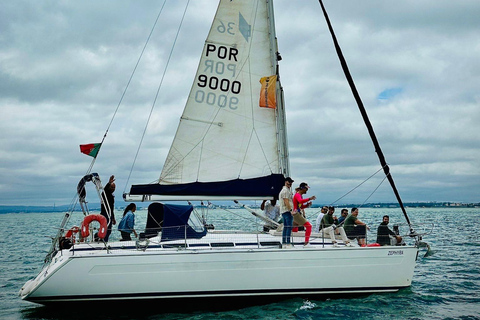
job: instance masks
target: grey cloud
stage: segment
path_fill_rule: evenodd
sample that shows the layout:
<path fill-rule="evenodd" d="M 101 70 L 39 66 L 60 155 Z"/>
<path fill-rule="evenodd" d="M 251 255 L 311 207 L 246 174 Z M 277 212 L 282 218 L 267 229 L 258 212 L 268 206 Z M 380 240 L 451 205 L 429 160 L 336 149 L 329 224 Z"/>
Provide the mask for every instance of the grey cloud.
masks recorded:
<path fill-rule="evenodd" d="M 114 3 L 107 1 L 60 2 L 52 1 L 4 1 L 0 5 L 0 109 L 4 123 L 0 137 L 0 192 L 0 204 L 67 204 L 74 195 L 76 184 L 92 159 L 79 153 L 78 144 L 101 141 L 160 8 L 160 3 L 121 0 Z M 478 88 L 480 84 L 478 36 L 480 5 L 477 1 L 439 1 L 346 0 L 342 1 L 324 1 L 350 68 L 401 193 L 405 201 L 441 200 L 478 201 L 480 144 L 478 126 L 480 119 Z M 334 201 L 379 169 L 378 160 L 340 67 L 317 1 L 275 1 L 278 42 L 283 59 L 280 64 L 281 78 L 285 91 L 292 174 L 296 181 L 307 180 L 321 202 Z M 140 65 L 108 134 L 95 168 L 104 179 L 113 173 L 117 176 L 118 197 L 124 187 L 174 39 L 186 1 L 169 1 L 166 6 Z M 200 53 L 216 7 L 213 1 L 191 1 L 162 88 L 133 173 L 129 183 L 148 183 L 158 178 L 192 82 Z M 364 201 L 383 178 L 377 175 L 367 186 L 343 199 L 347 201 Z M 370 201 L 395 201 L 385 181 Z M 382 101 L 377 98 L 382 91 L 400 87 L 399 93 Z"/>

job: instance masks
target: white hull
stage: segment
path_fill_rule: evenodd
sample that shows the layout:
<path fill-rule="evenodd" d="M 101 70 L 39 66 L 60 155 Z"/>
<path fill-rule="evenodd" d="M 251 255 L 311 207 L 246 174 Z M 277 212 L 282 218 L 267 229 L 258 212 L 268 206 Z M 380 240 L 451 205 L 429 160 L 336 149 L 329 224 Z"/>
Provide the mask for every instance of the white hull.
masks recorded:
<path fill-rule="evenodd" d="M 242 246 L 214 248 L 209 247 L 148 249 L 144 251 L 135 249 L 111 250 L 79 250 L 90 246 L 77 244 L 75 252 L 64 250 L 58 253 L 50 265 L 45 267 L 35 279 L 26 283 L 20 292 L 22 299 L 39 303 L 112 300 L 180 299 L 191 298 L 291 295 L 324 295 L 353 294 L 396 291 L 411 284 L 418 249 L 412 246 L 392 247 L 335 247 L 318 243 L 308 248 L 298 245 L 290 249 L 283 249 L 273 246 Z M 267 235 L 259 235 L 261 241 L 278 241 L 278 237 Z M 238 240 L 246 244 L 244 235 L 237 234 Z M 251 240 L 257 239 L 256 235 L 249 234 Z M 109 243 L 113 247 L 122 243 Z"/>

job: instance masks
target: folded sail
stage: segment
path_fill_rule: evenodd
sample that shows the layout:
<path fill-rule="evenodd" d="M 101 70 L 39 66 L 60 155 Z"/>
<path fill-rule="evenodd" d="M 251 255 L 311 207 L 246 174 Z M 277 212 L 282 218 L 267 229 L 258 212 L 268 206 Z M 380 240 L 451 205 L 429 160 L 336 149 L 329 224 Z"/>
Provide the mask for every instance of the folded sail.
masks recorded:
<path fill-rule="evenodd" d="M 277 197 L 284 183 L 284 176 L 281 174 L 271 174 L 273 175 L 263 177 L 247 179 L 237 179 L 225 181 L 209 182 L 195 182 L 189 183 L 168 185 L 156 184 L 135 185 L 131 187 L 130 196 L 157 195 L 162 195 L 163 197 L 138 198 L 137 201 L 154 200 L 179 200 L 183 198 L 191 200 L 204 200 L 208 199 L 213 200 L 242 199 L 264 199 Z"/>
<path fill-rule="evenodd" d="M 240 187 L 243 181 L 265 177 L 268 182 L 272 176 L 287 174 L 288 169 L 283 108 L 271 104 L 281 100 L 280 84 L 277 78 L 277 52 L 271 1 L 239 1 L 221 0 L 215 18 L 204 46 L 195 79 L 170 150 L 166 160 L 157 185 L 143 186 L 132 186 L 131 194 L 170 194 L 171 190 L 189 190 L 192 185 L 203 186 L 183 193 L 198 195 L 199 190 L 206 188 L 204 193 L 211 194 L 208 183 L 226 182 L 228 186 L 235 180 Z M 270 98 L 267 108 L 260 106 L 259 101 L 265 94 L 262 90 L 261 78 L 270 77 L 265 99 Z M 254 184 L 249 194 L 263 196 L 265 192 L 259 190 L 257 195 Z"/>

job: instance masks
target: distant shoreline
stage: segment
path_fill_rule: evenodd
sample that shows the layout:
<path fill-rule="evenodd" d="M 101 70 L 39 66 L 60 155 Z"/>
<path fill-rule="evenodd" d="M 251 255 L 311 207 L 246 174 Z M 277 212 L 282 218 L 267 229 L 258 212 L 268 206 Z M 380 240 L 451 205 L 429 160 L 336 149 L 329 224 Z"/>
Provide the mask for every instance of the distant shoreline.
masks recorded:
<path fill-rule="evenodd" d="M 70 205 L 50 206 L 18 206 L 0 205 L 0 214 L 11 213 L 33 213 L 56 212 L 65 212 L 70 210 Z M 408 208 L 480 208 L 480 203 L 437 202 L 408 202 L 403 205 Z M 349 208 L 355 207 L 370 208 L 399 208 L 398 203 L 370 203 L 361 205 L 354 203 L 349 204 L 334 205 L 338 208 L 342 207 Z M 100 211 L 100 204 L 92 204 L 88 207 L 90 211 Z M 235 208 L 235 205 L 218 205 L 218 207 L 227 208 Z M 327 204 L 314 204 L 311 208 L 319 208 Z M 258 209 L 260 205 L 249 205 L 250 208 Z M 123 207 L 117 207 L 116 210 L 123 210 Z M 82 211 L 79 207 L 74 211 Z M 145 203 L 144 207 L 146 208 L 149 204 Z"/>

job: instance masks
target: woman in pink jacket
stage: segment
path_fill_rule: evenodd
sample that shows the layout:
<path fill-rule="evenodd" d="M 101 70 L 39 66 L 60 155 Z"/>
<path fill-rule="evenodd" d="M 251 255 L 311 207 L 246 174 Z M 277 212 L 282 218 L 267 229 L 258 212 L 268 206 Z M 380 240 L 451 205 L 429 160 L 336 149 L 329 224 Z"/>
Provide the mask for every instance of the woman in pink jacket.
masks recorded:
<path fill-rule="evenodd" d="M 293 198 L 294 213 L 293 218 L 296 225 L 305 227 L 305 246 L 310 246 L 309 241 L 312 230 L 312 226 L 310 222 L 304 217 L 303 209 L 309 207 L 311 204 L 311 200 L 315 200 L 317 198 L 314 196 L 304 199 L 303 199 L 302 195 L 307 193 L 309 187 L 306 182 L 302 182 L 296 190 L 296 192 Z"/>

